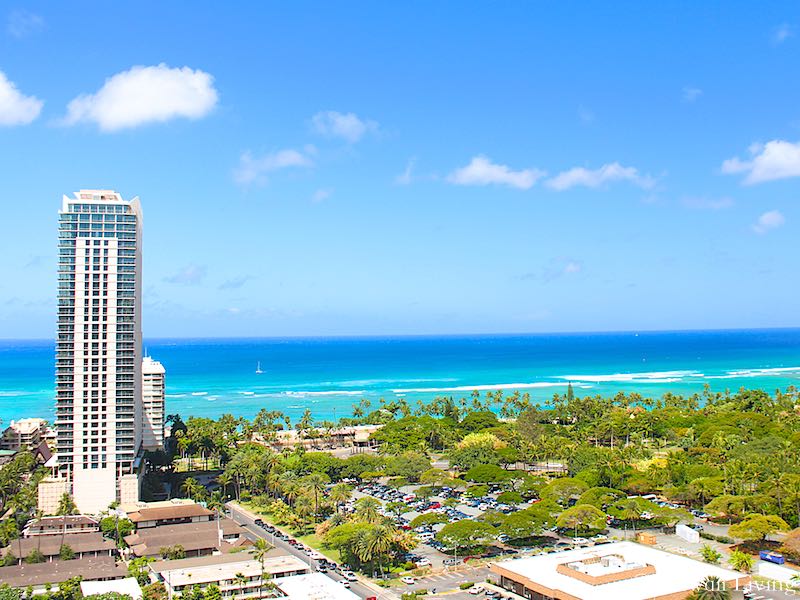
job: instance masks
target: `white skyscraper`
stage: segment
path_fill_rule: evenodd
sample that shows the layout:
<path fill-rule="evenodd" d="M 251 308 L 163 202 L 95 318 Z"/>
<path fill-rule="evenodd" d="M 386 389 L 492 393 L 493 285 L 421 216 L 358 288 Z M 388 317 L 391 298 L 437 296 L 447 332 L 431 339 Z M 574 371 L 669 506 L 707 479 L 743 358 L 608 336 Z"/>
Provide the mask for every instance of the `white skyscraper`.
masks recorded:
<path fill-rule="evenodd" d="M 139 199 L 125 200 L 118 193 L 108 190 L 81 190 L 72 198 L 65 196 L 59 213 L 58 326 L 56 346 L 56 418 L 58 469 L 81 512 L 97 513 L 114 501 L 129 502 L 138 501 L 142 440 L 142 374 L 141 335 L 142 213 Z"/>
<path fill-rule="evenodd" d="M 142 391 L 143 413 L 143 449 L 152 451 L 163 449 L 164 439 L 165 397 L 165 370 L 161 363 L 149 357 L 144 357 L 142 365 Z"/>

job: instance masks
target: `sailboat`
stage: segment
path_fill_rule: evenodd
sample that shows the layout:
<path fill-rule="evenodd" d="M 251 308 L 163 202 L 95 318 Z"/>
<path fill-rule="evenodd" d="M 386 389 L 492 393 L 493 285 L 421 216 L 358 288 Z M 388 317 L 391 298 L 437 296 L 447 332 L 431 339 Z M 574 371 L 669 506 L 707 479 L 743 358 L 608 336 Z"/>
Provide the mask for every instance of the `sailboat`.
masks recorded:
<path fill-rule="evenodd" d="M 263 373 L 262 369 L 261 368 L 261 364 L 259 360 L 257 363 L 257 367 L 255 373 L 259 375 Z"/>

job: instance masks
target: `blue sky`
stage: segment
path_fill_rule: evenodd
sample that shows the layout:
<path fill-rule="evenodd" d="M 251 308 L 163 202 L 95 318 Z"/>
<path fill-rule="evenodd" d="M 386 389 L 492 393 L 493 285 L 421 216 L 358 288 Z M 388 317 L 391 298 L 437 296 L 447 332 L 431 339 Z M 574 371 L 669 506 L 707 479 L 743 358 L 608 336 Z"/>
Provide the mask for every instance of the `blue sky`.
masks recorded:
<path fill-rule="evenodd" d="M 51 337 L 54 333 L 56 228 L 61 195 L 98 186 L 141 197 L 145 213 L 144 331 L 146 336 L 332 335 L 570 331 L 798 326 L 800 190 L 800 11 L 796 2 L 744 3 L 462 3 L 181 3 L 10 3 L 0 8 L 0 179 L 3 185 L 0 240 L 0 337 Z"/>

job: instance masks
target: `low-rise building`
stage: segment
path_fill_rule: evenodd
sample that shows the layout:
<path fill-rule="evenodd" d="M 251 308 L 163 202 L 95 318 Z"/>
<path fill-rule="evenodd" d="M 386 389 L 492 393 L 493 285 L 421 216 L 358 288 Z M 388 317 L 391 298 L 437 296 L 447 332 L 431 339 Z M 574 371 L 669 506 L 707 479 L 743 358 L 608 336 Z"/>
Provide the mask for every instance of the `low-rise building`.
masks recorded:
<path fill-rule="evenodd" d="M 245 540 L 243 528 L 228 518 L 220 518 L 219 523 L 215 520 L 142 528 L 124 538 L 132 555 L 138 557 L 148 556 L 152 557 L 162 555 L 163 551 L 180 546 L 186 556 L 203 556 L 221 552 L 227 552 Z"/>
<path fill-rule="evenodd" d="M 12 420 L 0 438 L 0 449 L 17 451 L 20 450 L 32 450 L 39 446 L 42 440 L 46 427 L 46 420 L 39 418 L 29 418 L 16 421 Z"/>
<path fill-rule="evenodd" d="M 618 542 L 604 545 L 499 562 L 491 565 L 491 571 L 498 576 L 500 586 L 519 597 L 531 600 L 684 600 L 709 576 L 719 578 L 729 590 L 742 589 L 750 582 L 750 576 L 632 542 Z"/>
<path fill-rule="evenodd" d="M 57 535 L 98 532 L 100 531 L 99 522 L 92 517 L 84 515 L 69 515 L 67 516 L 47 516 L 37 519 L 33 519 L 28 522 L 22 532 L 23 537 L 30 537 L 40 535 Z"/>
<path fill-rule="evenodd" d="M 136 526 L 138 530 L 149 528 L 189 523 L 196 523 L 213 520 L 215 516 L 214 512 L 190 500 L 175 500 L 162 502 L 149 503 L 123 508 L 127 513 L 129 518 Z"/>
<path fill-rule="evenodd" d="M 82 581 L 101 581 L 122 579 L 128 577 L 127 568 L 123 565 L 118 565 L 112 557 L 106 556 L 61 561 L 57 560 L 43 563 L 31 564 L 24 563 L 12 566 L 0 567 L 0 582 L 8 585 L 13 588 L 24 589 L 31 587 L 35 593 L 44 592 L 48 586 L 55 585 L 76 577 L 80 577 Z"/>
<path fill-rule="evenodd" d="M 106 539 L 98 532 L 86 532 L 58 535 L 40 535 L 28 537 L 21 537 L 15 540 L 8 546 L 0 550 L 0 554 L 4 557 L 11 554 L 20 561 L 35 551 L 41 553 L 47 562 L 57 560 L 61 554 L 62 546 L 69 546 L 77 559 L 92 557 L 113 556 L 115 549 L 115 545 L 113 541 Z"/>
<path fill-rule="evenodd" d="M 319 572 L 286 577 L 274 582 L 278 589 L 287 597 L 281 600 L 359 600 L 358 596 L 340 583 Z"/>
<path fill-rule="evenodd" d="M 288 555 L 268 557 L 263 562 L 263 572 L 261 562 L 253 559 L 249 554 L 232 554 L 221 556 L 210 556 L 188 559 L 155 562 L 150 564 L 151 579 L 164 583 L 170 598 L 197 586 L 202 590 L 213 584 L 219 587 L 223 597 L 248 598 L 261 597 L 266 590 L 273 585 L 280 587 L 280 580 L 287 577 L 306 574 L 310 572 L 309 566 L 298 558 Z"/>

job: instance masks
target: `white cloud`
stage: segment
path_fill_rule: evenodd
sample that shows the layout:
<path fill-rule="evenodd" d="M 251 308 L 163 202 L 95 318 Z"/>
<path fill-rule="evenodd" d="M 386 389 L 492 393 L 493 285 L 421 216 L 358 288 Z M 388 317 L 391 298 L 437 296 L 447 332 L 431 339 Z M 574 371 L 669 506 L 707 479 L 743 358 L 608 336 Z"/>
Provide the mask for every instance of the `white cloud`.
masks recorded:
<path fill-rule="evenodd" d="M 582 266 L 579 262 L 571 261 L 564 266 L 563 273 L 566 274 L 573 274 L 578 273 L 582 270 Z"/>
<path fill-rule="evenodd" d="M 608 183 L 616 181 L 628 181 L 644 189 L 652 188 L 656 181 L 650 175 L 641 175 L 635 167 L 623 167 L 617 161 L 594 170 L 590 170 L 582 167 L 576 167 L 560 173 L 547 181 L 546 185 L 554 190 L 561 191 L 567 190 L 577 186 L 583 186 L 591 188 L 596 188 Z"/>
<path fill-rule="evenodd" d="M 790 37 L 793 36 L 793 31 L 789 24 L 783 23 L 774 30 L 772 37 L 772 41 L 773 45 L 780 45 Z"/>
<path fill-rule="evenodd" d="M 329 188 L 325 189 L 320 189 L 316 190 L 312 196 L 312 202 L 316 203 L 320 203 L 324 201 L 329 198 L 333 194 L 333 190 Z"/>
<path fill-rule="evenodd" d="M 240 276 L 234 277 L 225 281 L 218 286 L 218 290 L 230 290 L 237 289 L 241 288 L 244 284 L 254 278 L 249 275 Z"/>
<path fill-rule="evenodd" d="M 313 166 L 313 161 L 308 155 L 312 153 L 308 147 L 304 153 L 293 149 L 286 149 L 256 157 L 247 151 L 241 155 L 240 162 L 233 175 L 235 181 L 240 184 L 263 183 L 267 180 L 265 174 L 286 168 L 309 167 Z"/>
<path fill-rule="evenodd" d="M 515 171 L 505 165 L 493 163 L 488 157 L 480 155 L 474 157 L 467 166 L 457 169 L 447 176 L 447 181 L 459 185 L 488 185 L 492 184 L 505 185 L 519 189 L 529 190 L 538 180 L 547 174 L 543 171 L 534 168 Z"/>
<path fill-rule="evenodd" d="M 412 157 L 407 163 L 405 170 L 402 173 L 395 177 L 395 183 L 399 185 L 408 185 L 412 182 L 413 178 L 413 171 L 415 167 L 416 163 L 416 158 Z"/>
<path fill-rule="evenodd" d="M 771 210 L 760 215 L 757 221 L 752 227 L 755 232 L 759 234 L 764 234 L 771 230 L 782 226 L 785 222 L 784 216 L 777 210 Z"/>
<path fill-rule="evenodd" d="M 593 122 L 595 118 L 594 112 L 582 105 L 578 107 L 578 117 L 584 124 L 588 124 Z"/>
<path fill-rule="evenodd" d="M 6 28 L 7 32 L 12 36 L 19 39 L 43 29 L 45 24 L 42 17 L 34 13 L 24 10 L 14 10 L 9 15 Z"/>
<path fill-rule="evenodd" d="M 96 123 L 103 131 L 110 132 L 156 122 L 164 122 L 177 118 L 199 119 L 207 115 L 217 105 L 218 93 L 213 84 L 213 77 L 204 71 L 188 68 L 171 68 L 162 63 L 156 66 L 135 66 L 128 70 L 116 74 L 106 80 L 102 88 L 94 94 L 82 94 L 69 103 L 64 123 L 70 125 L 82 122 Z"/>
<path fill-rule="evenodd" d="M 0 126 L 7 126 L 29 124 L 39 116 L 44 102 L 33 96 L 27 96 L 21 93 L 17 88 L 14 83 L 10 81 L 2 71 L 0 71 Z"/>
<path fill-rule="evenodd" d="M 682 91 L 682 95 L 684 102 L 691 103 L 697 100 L 701 96 L 703 95 L 703 90 L 695 87 L 684 87 Z"/>
<path fill-rule="evenodd" d="M 775 180 L 800 176 L 800 143 L 793 143 L 781 140 L 773 140 L 764 144 L 752 144 L 749 149 L 752 158 L 748 161 L 735 157 L 724 161 L 721 167 L 722 173 L 729 174 L 748 173 L 742 183 L 752 184 Z"/>
<path fill-rule="evenodd" d="M 319 134 L 329 137 L 339 137 L 350 143 L 358 142 L 365 134 L 378 131 L 378 123 L 374 121 L 362 119 L 353 113 L 342 113 L 335 111 L 321 111 L 314 115 L 311 120 L 312 128 Z"/>
<path fill-rule="evenodd" d="M 164 282 L 186 285 L 198 285 L 205 279 L 207 271 L 207 267 L 204 265 L 191 264 L 184 267 L 174 274 L 174 275 L 164 278 Z"/>

